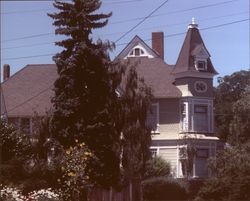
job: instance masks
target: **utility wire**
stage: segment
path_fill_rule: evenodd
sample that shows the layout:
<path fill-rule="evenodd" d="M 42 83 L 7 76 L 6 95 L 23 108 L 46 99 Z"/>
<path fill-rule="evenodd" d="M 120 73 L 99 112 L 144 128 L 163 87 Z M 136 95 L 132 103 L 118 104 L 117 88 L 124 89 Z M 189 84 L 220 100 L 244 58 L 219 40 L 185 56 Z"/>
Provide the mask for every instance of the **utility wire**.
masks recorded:
<path fill-rule="evenodd" d="M 217 6 L 230 3 L 237 1 L 240 1 L 238 0 L 229 0 L 231 1 L 227 1 L 211 4 L 205 5 L 192 8 L 178 10 L 174 11 L 170 11 L 166 13 L 159 14 L 150 16 L 150 18 L 155 17 L 166 15 L 174 14 L 179 13 L 185 12 L 193 10 L 195 10 L 204 8 Z M 132 21 L 144 19 L 144 17 L 136 17 L 138 18 L 133 18 L 126 20 L 116 21 L 109 24 L 118 24 Z"/>
<path fill-rule="evenodd" d="M 152 15 L 153 13 L 150 15 L 145 17 L 133 18 L 128 20 L 118 21 L 111 23 L 108 24 L 112 25 L 110 24 L 124 23 L 130 21 L 132 21 L 142 19 L 142 22 L 139 22 L 137 26 L 138 26 L 148 18 L 160 16 L 165 15 L 179 13 L 187 11 L 199 9 L 213 6 L 217 6 L 223 4 L 230 3 L 236 1 L 240 1 L 238 0 L 232 0 L 228 1 L 212 4 L 202 6 L 186 9 L 174 11 L 166 13 L 156 15 Z M 1 43 L 13 41 L 26 39 L 31 38 L 39 37 L 48 35 L 52 35 L 55 33 L 42 33 L 44 34 L 39 34 L 28 36 L 16 38 L 4 40 L 0 42 L 3 42 Z M 137 27 L 131 29 L 135 30 L 134 29 Z M 165 1 L 164 4 L 166 3 Z M 132 30 L 130 31 L 131 32 Z"/>
<path fill-rule="evenodd" d="M 7 111 L 6 111 L 5 115 L 7 112 L 10 112 L 19 107 L 23 105 L 28 102 L 37 97 L 43 93 L 45 93 L 47 91 L 52 89 L 53 85 L 52 85 L 47 88 L 41 91 L 35 95 L 31 97 L 25 101 L 19 104 Z"/>
<path fill-rule="evenodd" d="M 243 22 L 248 21 L 249 21 L 249 17 L 248 19 L 245 19 L 231 22 L 217 25 L 212 26 L 199 29 L 200 30 L 207 30 L 217 28 L 226 26 L 234 24 Z M 181 32 L 179 33 L 170 34 L 165 36 L 163 37 L 166 38 L 167 38 L 176 36 L 186 34 L 186 32 Z M 120 46 L 130 44 L 128 43 L 124 43 L 120 44 L 115 45 L 117 46 Z M 151 39 L 146 39 L 142 41 L 150 41 L 153 39 L 149 38 Z"/>
<path fill-rule="evenodd" d="M 44 34 L 39 34 L 33 35 L 22 37 L 10 39 L 4 40 L 0 42 L 4 43 L 2 42 L 7 42 L 19 40 L 31 38 L 39 37 L 49 35 L 56 34 L 54 33 L 42 33 Z"/>
<path fill-rule="evenodd" d="M 154 28 L 170 27 L 174 26 L 179 25 L 190 23 L 189 21 L 184 21 L 186 22 L 182 22 L 169 24 L 162 25 L 150 27 L 138 29 L 136 29 L 137 31 L 150 30 Z M 240 15 L 245 14 L 250 12 L 248 11 L 244 11 L 246 12 L 232 13 L 228 15 L 225 15 L 213 17 L 207 18 L 199 19 L 199 22 L 213 20 L 213 19 L 217 19 L 227 17 Z M 117 32 L 113 33 L 101 34 L 99 36 L 115 35 L 124 33 L 126 32 Z"/>
<path fill-rule="evenodd" d="M 162 7 L 169 1 L 167 0 L 165 1 L 159 6 L 155 9 L 148 15 L 145 17 L 138 23 L 125 33 L 114 42 L 116 43 L 124 37 L 129 33 L 132 31 L 146 20 L 151 16 L 154 14 L 152 13 L 154 13 Z"/>
<path fill-rule="evenodd" d="M 103 1 L 102 3 L 105 4 L 120 4 L 129 3 L 133 3 L 137 1 L 138 2 L 143 1 L 145 0 L 125 0 L 123 1 L 105 1 L 107 2 Z"/>
<path fill-rule="evenodd" d="M 30 13 L 41 12 L 46 11 L 50 11 L 55 9 L 53 8 L 49 8 L 51 9 L 42 9 L 26 10 L 20 10 L 12 11 L 4 12 L 0 12 L 1 15 L 19 14 Z M 124 0 L 122 1 L 104 1 L 101 3 L 106 4 L 121 4 L 128 3 L 141 2 L 145 0 Z"/>
<path fill-rule="evenodd" d="M 54 54 L 50 53 L 52 54 L 47 54 L 37 55 L 29 56 L 19 57 L 15 57 L 3 59 L 4 60 L 17 60 L 21 59 L 34 58 L 39 57 L 52 56 L 56 54 L 55 52 Z"/>
<path fill-rule="evenodd" d="M 56 42 L 52 41 L 54 42 L 37 43 L 28 45 L 23 45 L 10 47 L 2 48 L 2 50 L 14 49 L 26 47 L 40 46 L 41 45 L 53 44 Z M 225 15 L 213 17 L 209 18 L 199 19 L 199 22 L 212 20 L 213 19 L 217 19 L 226 17 L 239 15 L 249 13 L 248 11 L 244 11 L 246 12 L 232 13 L 228 15 Z M 176 23 L 168 24 L 157 26 L 144 28 L 140 29 L 136 29 L 137 31 L 150 30 L 154 28 L 163 27 L 170 27 L 178 25 L 187 24 L 188 22 L 187 20 L 186 22 L 182 22 Z M 126 32 L 112 32 L 114 33 L 102 34 L 98 36 L 104 36 L 113 35 L 122 34 Z"/>
<path fill-rule="evenodd" d="M 2 50 L 13 49 L 21 48 L 26 47 L 41 46 L 41 45 L 52 44 L 56 42 L 47 42 L 45 43 L 38 43 L 27 45 L 16 46 L 10 47 L 2 48 Z"/>
<path fill-rule="evenodd" d="M 217 25 L 212 26 L 203 28 L 198 29 L 200 30 L 206 30 L 222 27 L 230 25 L 239 23 L 247 21 L 249 21 L 249 18 L 245 19 L 244 19 L 231 22 Z M 2 59 L 5 60 L 14 60 L 30 58 L 45 56 L 51 56 L 56 54 L 45 54 L 43 55 L 37 55 L 21 57 L 10 58 Z M 171 34 L 164 36 L 164 38 L 167 38 L 176 36 L 186 34 L 186 30 L 185 32 L 183 32 Z M 128 43 L 120 43 L 122 44 L 118 44 L 115 46 L 120 46 L 130 44 Z M 143 41 L 150 41 L 153 39 L 146 39 Z"/>
<path fill-rule="evenodd" d="M 16 11 L 2 12 L 0 14 L 2 15 L 15 14 L 28 13 L 39 12 L 53 10 L 52 8 L 48 9 L 43 9 L 29 10 L 22 10 Z"/>

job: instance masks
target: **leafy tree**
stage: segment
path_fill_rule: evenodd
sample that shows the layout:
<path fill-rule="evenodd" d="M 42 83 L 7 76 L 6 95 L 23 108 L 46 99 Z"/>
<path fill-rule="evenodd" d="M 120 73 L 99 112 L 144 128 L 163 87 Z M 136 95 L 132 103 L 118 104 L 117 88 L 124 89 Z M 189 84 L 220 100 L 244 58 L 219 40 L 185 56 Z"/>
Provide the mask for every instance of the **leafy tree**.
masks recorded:
<path fill-rule="evenodd" d="M 233 142 L 237 144 L 240 143 L 245 143 L 245 142 L 250 140 L 250 84 L 249 87 L 248 85 L 243 93 L 242 92 L 241 98 L 236 101 L 233 105 L 233 112 L 234 116 L 232 122 L 231 120 L 231 124 L 230 135 L 229 136 L 230 142 Z"/>
<path fill-rule="evenodd" d="M 228 147 L 223 151 L 218 153 L 216 157 L 210 161 L 210 167 L 214 175 L 213 177 L 208 179 L 203 186 L 198 194 L 197 200 L 219 200 L 217 201 L 224 200 L 230 201 L 237 200 L 248 200 L 250 196 L 249 190 L 250 188 L 250 144 L 248 143 L 243 145 L 239 145 L 232 147 Z"/>
<path fill-rule="evenodd" d="M 227 141 L 232 142 L 234 142 L 228 138 L 230 135 L 234 135 L 232 128 L 232 122 L 234 118 L 236 110 L 234 112 L 233 110 L 235 102 L 241 98 L 242 96 L 242 92 L 243 94 L 246 89 L 246 87 L 250 85 L 250 70 L 246 71 L 242 70 L 243 71 L 236 72 L 229 76 L 226 76 L 220 79 L 218 87 L 215 90 L 215 120 L 217 128 L 217 132 L 220 138 Z M 240 124 L 238 124 L 238 127 L 240 127 Z M 235 121 L 234 124 L 236 123 Z"/>
<path fill-rule="evenodd" d="M 85 144 L 95 156 L 95 160 L 88 160 L 86 174 L 90 175 L 90 181 L 103 186 L 108 186 L 114 184 L 117 180 L 119 176 L 119 152 L 120 132 L 117 131 L 114 119 L 114 104 L 117 100 L 117 96 L 115 91 L 118 85 L 116 73 L 112 70 L 114 66 L 111 62 L 108 55 L 108 51 L 112 48 L 109 42 L 105 43 L 101 41 L 93 42 L 91 35 L 93 29 L 100 28 L 107 24 L 107 20 L 112 14 L 97 14 L 97 10 L 101 7 L 101 2 L 98 0 L 90 0 L 86 1 L 78 0 L 74 0 L 71 2 L 65 2 L 55 1 L 54 6 L 59 12 L 48 15 L 54 19 L 54 25 L 57 27 L 55 33 L 61 35 L 65 35 L 66 39 L 56 43 L 58 45 L 64 48 L 62 52 L 58 53 L 54 58 L 58 68 L 59 77 L 55 83 L 55 96 L 52 101 L 54 106 L 54 112 L 52 120 L 52 126 L 53 135 L 64 147 L 68 148 L 75 145 L 75 140 L 86 143 Z"/>

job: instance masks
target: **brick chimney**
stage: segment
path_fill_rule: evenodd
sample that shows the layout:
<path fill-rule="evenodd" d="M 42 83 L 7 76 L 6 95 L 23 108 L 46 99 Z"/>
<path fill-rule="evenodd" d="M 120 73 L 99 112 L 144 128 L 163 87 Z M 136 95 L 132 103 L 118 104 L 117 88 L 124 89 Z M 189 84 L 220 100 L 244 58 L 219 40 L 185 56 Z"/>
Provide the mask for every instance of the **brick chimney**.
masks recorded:
<path fill-rule="evenodd" d="M 152 49 L 156 51 L 160 57 L 161 58 L 164 60 L 164 33 L 162 32 L 152 32 Z"/>
<path fill-rule="evenodd" d="M 4 64 L 3 67 L 3 81 L 7 80 L 10 76 L 10 65 L 6 64 Z"/>

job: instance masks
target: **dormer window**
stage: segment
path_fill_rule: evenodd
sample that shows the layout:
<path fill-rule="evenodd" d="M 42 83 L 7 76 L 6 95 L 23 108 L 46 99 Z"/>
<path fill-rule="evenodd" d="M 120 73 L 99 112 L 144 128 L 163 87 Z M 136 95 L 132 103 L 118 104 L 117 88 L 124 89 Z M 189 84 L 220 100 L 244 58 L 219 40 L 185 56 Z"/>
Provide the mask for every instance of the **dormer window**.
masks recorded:
<path fill-rule="evenodd" d="M 198 61 L 198 62 L 197 66 L 198 70 L 205 70 L 206 68 L 206 62 L 204 61 Z"/>
<path fill-rule="evenodd" d="M 195 61 L 195 68 L 199 71 L 206 71 L 207 69 L 207 59 L 200 59 L 196 58 Z"/>
<path fill-rule="evenodd" d="M 129 54 L 129 57 L 136 57 L 145 56 L 144 50 L 138 47 L 134 48 Z"/>

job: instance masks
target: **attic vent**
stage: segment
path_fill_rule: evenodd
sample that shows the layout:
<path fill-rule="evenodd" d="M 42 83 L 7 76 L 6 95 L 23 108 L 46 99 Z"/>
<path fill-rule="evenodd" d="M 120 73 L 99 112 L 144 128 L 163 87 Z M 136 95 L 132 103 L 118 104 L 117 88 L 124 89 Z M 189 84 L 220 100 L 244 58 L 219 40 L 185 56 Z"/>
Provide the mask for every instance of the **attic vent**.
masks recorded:
<path fill-rule="evenodd" d="M 135 57 L 144 56 L 145 54 L 144 50 L 138 47 L 135 48 L 130 52 L 128 56 L 131 57 Z"/>

